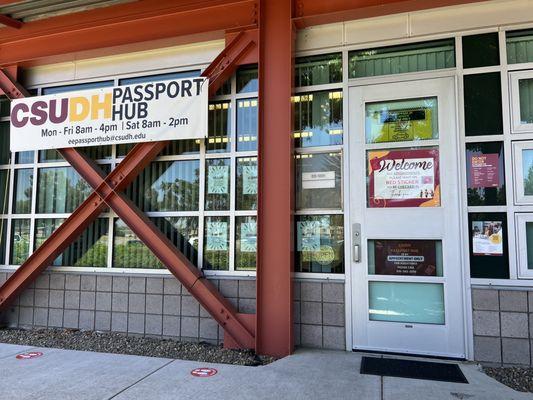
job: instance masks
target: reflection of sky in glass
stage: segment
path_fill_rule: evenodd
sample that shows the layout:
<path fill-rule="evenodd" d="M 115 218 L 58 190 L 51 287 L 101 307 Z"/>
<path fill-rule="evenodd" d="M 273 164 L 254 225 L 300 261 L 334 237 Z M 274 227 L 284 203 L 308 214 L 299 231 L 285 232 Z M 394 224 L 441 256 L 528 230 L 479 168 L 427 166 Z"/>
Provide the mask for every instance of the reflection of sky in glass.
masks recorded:
<path fill-rule="evenodd" d="M 523 175 L 524 179 L 526 179 L 528 175 L 529 171 L 533 166 L 533 150 L 523 150 L 522 153 L 522 159 Z"/>

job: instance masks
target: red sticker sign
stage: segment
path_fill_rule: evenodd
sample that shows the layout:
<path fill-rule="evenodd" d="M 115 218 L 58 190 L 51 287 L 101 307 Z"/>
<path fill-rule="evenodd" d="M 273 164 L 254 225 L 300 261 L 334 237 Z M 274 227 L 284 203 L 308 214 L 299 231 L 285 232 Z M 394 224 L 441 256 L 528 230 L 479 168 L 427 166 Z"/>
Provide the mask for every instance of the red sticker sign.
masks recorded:
<path fill-rule="evenodd" d="M 41 352 L 28 352 L 26 353 L 22 353 L 17 355 L 16 358 L 20 360 L 30 359 L 40 357 L 44 354 Z"/>
<path fill-rule="evenodd" d="M 196 377 L 210 377 L 216 375 L 218 371 L 216 369 L 212 368 L 208 368 L 204 367 L 205 368 L 199 368 L 193 369 L 190 374 Z"/>

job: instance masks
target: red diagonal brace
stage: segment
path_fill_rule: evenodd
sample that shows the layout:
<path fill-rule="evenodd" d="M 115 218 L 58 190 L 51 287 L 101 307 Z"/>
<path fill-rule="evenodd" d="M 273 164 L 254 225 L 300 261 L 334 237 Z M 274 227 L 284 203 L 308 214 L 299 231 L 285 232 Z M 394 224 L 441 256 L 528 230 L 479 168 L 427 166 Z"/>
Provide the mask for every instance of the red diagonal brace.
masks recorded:
<path fill-rule="evenodd" d="M 95 190 L 70 217 L 65 220 L 52 234 L 0 288 L 0 309 L 4 308 L 65 250 L 101 212 L 106 205 L 112 208 L 117 214 L 178 279 L 186 288 L 225 330 L 227 342 L 245 348 L 255 348 L 255 332 L 254 325 L 250 323 L 250 315 L 240 314 L 235 309 L 202 274 L 159 230 L 122 192 L 169 142 L 150 142 L 136 145 L 120 164 L 106 177 L 94 162 L 73 148 L 59 150 L 61 154 Z M 209 93 L 214 93 L 235 69 L 239 60 L 254 47 L 254 35 L 245 33 L 237 37 L 202 75 L 210 78 Z M 0 69 L 0 89 L 11 98 L 24 97 L 25 93 L 22 87 Z"/>

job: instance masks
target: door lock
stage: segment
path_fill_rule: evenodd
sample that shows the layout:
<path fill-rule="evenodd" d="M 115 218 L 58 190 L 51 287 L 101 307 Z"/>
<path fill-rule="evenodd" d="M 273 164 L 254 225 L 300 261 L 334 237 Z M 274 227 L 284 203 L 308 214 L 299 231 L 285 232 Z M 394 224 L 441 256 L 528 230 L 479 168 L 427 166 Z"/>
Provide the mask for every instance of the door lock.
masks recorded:
<path fill-rule="evenodd" d="M 355 222 L 352 226 L 352 233 L 353 237 L 352 241 L 353 245 L 353 261 L 357 263 L 361 262 L 361 256 L 360 252 L 361 246 L 361 224 Z"/>

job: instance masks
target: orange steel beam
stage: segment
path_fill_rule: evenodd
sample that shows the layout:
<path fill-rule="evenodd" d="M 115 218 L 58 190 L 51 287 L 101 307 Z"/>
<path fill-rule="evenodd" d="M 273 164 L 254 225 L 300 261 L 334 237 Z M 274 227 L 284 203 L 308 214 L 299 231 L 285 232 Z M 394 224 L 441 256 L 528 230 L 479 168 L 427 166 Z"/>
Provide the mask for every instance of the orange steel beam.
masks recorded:
<path fill-rule="evenodd" d="M 24 24 L 22 21 L 15 19 L 3 14 L 0 14 L 0 24 L 2 24 L 12 28 L 20 29 L 23 25 Z"/>
<path fill-rule="evenodd" d="M 292 282 L 293 264 L 293 160 L 293 147 L 291 135 L 291 95 L 293 84 L 293 72 L 292 61 L 294 34 L 291 21 L 292 8 L 290 0 L 262 0 L 260 16 L 259 90 L 259 149 L 258 153 L 259 169 L 258 242 L 256 340 L 258 353 L 280 356 L 290 355 L 293 350 Z"/>
<path fill-rule="evenodd" d="M 217 0 L 191 1 L 169 0 L 158 2 L 145 0 L 41 20 L 28 22 L 20 30 L 0 29 L 0 66 L 24 62 L 63 54 L 161 39 L 206 32 L 219 31 L 222 39 L 225 30 L 235 29 L 240 30 L 257 28 L 258 0 Z"/>
<path fill-rule="evenodd" d="M 300 29 L 311 26 L 374 17 L 406 12 L 410 12 L 435 8 L 470 3 L 487 1 L 489 0 L 330 0 L 326 1 L 318 0 L 296 0 L 296 7 L 293 20 L 297 28 Z"/>
<path fill-rule="evenodd" d="M 101 212 L 106 205 L 111 207 L 117 214 L 183 284 L 186 288 L 225 330 L 225 340 L 229 345 L 244 348 L 255 348 L 255 328 L 253 324 L 253 315 L 241 314 L 232 306 L 189 260 L 178 251 L 166 236 L 121 192 L 157 155 L 169 142 L 165 141 L 145 143 L 136 145 L 119 165 L 106 177 L 96 164 L 80 152 L 71 148 L 59 150 L 62 155 L 91 186 L 95 190 L 70 217 L 54 231 L 50 237 L 30 256 L 0 288 L 0 309 L 4 308 L 65 250 Z M 238 61 L 254 48 L 253 35 L 243 34 L 237 36 L 230 47 L 213 61 L 213 66 L 204 72 L 203 76 L 210 77 L 210 91 L 216 91 L 224 82 L 226 71 L 234 71 Z M 9 75 L 0 70 L 0 89 L 11 98 L 25 97 L 26 93 Z"/>

